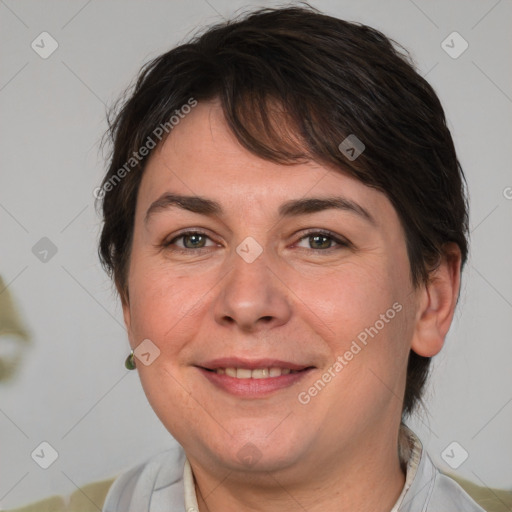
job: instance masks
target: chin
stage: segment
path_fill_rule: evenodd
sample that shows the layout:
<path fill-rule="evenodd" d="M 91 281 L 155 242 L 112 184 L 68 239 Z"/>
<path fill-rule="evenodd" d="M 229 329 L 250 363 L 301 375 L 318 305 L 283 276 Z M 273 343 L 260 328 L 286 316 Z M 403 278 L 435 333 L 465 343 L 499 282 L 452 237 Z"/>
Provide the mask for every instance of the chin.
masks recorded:
<path fill-rule="evenodd" d="M 298 451 L 303 451 L 305 447 L 304 434 L 299 436 L 297 432 L 292 432 L 285 430 L 278 434 L 275 430 L 278 423 L 269 421 L 261 423 L 261 429 L 252 429 L 248 433 L 246 425 L 244 431 L 231 436 L 226 433 L 212 443 L 211 439 L 205 441 L 205 448 L 211 457 L 231 471 L 270 472 L 281 470 L 293 465 L 302 456 Z M 229 427 L 227 431 L 234 432 Z"/>

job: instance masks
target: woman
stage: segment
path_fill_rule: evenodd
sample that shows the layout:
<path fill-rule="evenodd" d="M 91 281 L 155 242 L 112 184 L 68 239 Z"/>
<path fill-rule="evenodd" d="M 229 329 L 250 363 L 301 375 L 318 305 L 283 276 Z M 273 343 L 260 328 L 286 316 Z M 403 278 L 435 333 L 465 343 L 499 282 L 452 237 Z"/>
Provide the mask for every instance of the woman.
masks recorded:
<path fill-rule="evenodd" d="M 402 423 L 419 402 L 431 358 L 441 350 L 458 300 L 461 270 L 467 258 L 467 212 L 463 176 L 438 97 L 402 54 L 379 32 L 304 8 L 265 9 L 213 28 L 156 59 L 142 71 L 134 91 L 111 124 L 114 153 L 98 196 L 102 201 L 104 221 L 99 253 L 120 294 L 132 352 L 125 363 L 138 370 L 146 396 L 161 421 L 180 445 L 121 475 L 109 490 L 103 511 L 230 511 L 257 510 L 408 511 L 483 510 L 453 481 L 436 470 L 415 434 Z"/>

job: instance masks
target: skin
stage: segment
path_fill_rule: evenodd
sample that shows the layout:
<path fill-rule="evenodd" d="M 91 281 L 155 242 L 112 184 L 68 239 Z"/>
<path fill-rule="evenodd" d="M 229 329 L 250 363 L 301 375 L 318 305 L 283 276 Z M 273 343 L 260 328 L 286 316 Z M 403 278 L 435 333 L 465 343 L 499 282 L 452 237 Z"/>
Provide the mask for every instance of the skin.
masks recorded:
<path fill-rule="evenodd" d="M 411 283 L 404 232 L 397 214 L 386 196 L 338 170 L 312 162 L 285 167 L 262 159 L 246 151 L 229 131 L 217 102 L 202 103 L 193 109 L 149 159 L 138 194 L 128 280 L 129 300 L 123 300 L 123 311 L 132 349 L 149 338 L 161 352 L 151 365 L 136 364 L 147 399 L 164 425 L 184 448 L 194 474 L 200 511 L 266 511 L 283 510 L 334 511 L 390 511 L 406 481 L 396 453 L 409 350 L 431 357 L 440 351 L 453 316 L 459 289 L 460 251 L 452 244 L 447 245 L 446 254 L 428 285 L 415 289 Z M 229 394 L 210 383 L 195 365 L 227 355 L 252 359 L 269 357 L 316 367 L 296 384 L 263 398 L 243 399 Z M 373 325 L 397 302 L 403 307 L 308 404 L 299 403 L 298 394 L 309 389 L 348 349 L 363 330 Z M 331 196 L 335 193 L 356 203 L 369 212 L 375 223 L 351 211 L 332 209 L 281 219 L 277 208 L 290 199 Z M 145 224 L 146 210 L 165 192 L 207 197 L 216 201 L 224 208 L 221 216 L 204 215 L 173 207 L 156 211 Z M 249 235 L 262 247 L 262 253 L 249 264 L 235 250 Z M 238 455 L 248 442 L 259 460 L 248 465 Z M 309 237 L 320 230 L 329 230 L 333 237 L 316 241 Z M 206 237 L 178 238 L 185 230 L 205 232 Z M 338 244 L 335 239 L 350 241 L 348 246 Z"/>

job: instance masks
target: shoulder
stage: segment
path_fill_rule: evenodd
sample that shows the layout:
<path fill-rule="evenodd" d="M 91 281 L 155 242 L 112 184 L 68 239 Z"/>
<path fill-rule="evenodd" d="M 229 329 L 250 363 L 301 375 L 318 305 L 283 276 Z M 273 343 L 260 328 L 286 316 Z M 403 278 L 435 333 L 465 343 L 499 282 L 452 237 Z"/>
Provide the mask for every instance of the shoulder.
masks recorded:
<path fill-rule="evenodd" d="M 185 455 L 181 446 L 177 446 L 154 456 L 114 478 L 89 484 L 82 487 L 66 498 L 62 496 L 55 496 L 15 509 L 10 509 L 6 512 L 99 512 L 122 512 L 146 510 L 154 510 L 150 506 L 160 503 L 174 504 L 173 512 L 184 508 L 183 471 L 185 460 Z M 165 506 L 155 509 L 167 510 Z"/>
<path fill-rule="evenodd" d="M 512 492 L 507 490 L 478 485 L 470 481 L 453 474 L 448 474 L 443 472 L 436 468 L 436 472 L 435 483 L 429 505 L 428 511 L 445 510 L 446 507 L 456 510 L 462 510 L 469 512 L 508 512 L 512 510 Z"/>
<path fill-rule="evenodd" d="M 467 512 L 486 512 L 454 479 L 439 470 L 435 465 L 419 439 L 414 432 L 404 425 L 403 430 L 403 462 L 407 461 L 406 482 L 401 494 L 392 512 L 415 512 L 419 510 L 426 512 L 445 512 L 449 510 L 463 510 Z"/>
<path fill-rule="evenodd" d="M 452 477 L 442 472 L 435 466 L 428 453 L 424 452 L 422 455 L 417 477 L 416 487 L 420 487 L 419 494 L 423 496 L 419 499 L 424 505 L 425 512 L 443 512 L 447 510 L 462 510 L 465 512 L 491 512 L 491 509 L 482 509 L 481 504 L 475 501 L 476 497 L 472 491 L 471 495 Z"/>
<path fill-rule="evenodd" d="M 184 504 L 183 471 L 186 458 L 182 447 L 178 445 L 156 455 L 145 462 L 126 471 L 116 478 L 109 490 L 103 506 L 103 512 L 125 512 L 129 510 L 148 510 L 158 502 L 172 504 L 177 507 Z"/>
<path fill-rule="evenodd" d="M 448 476 L 455 481 L 487 512 L 508 512 L 512 511 L 512 494 L 511 490 L 508 490 L 484 486 L 480 486 L 470 481 L 453 474 L 449 474 Z"/>
<path fill-rule="evenodd" d="M 428 510 L 434 512 L 445 510 L 446 508 L 456 510 L 463 510 L 467 512 L 486 512 L 453 478 L 443 473 L 436 468 L 436 473 L 435 484 L 433 485 L 432 492 L 429 502 L 429 506 Z"/>

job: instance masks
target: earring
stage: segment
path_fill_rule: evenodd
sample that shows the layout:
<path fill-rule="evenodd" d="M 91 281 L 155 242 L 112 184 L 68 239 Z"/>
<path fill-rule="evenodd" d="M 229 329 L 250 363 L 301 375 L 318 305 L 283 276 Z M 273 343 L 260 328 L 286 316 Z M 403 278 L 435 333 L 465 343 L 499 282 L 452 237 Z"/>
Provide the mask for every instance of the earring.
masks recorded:
<path fill-rule="evenodd" d="M 134 357 L 134 353 L 132 349 L 130 353 L 128 356 L 125 361 L 125 367 L 129 370 L 134 370 L 136 369 L 136 365 Z"/>

